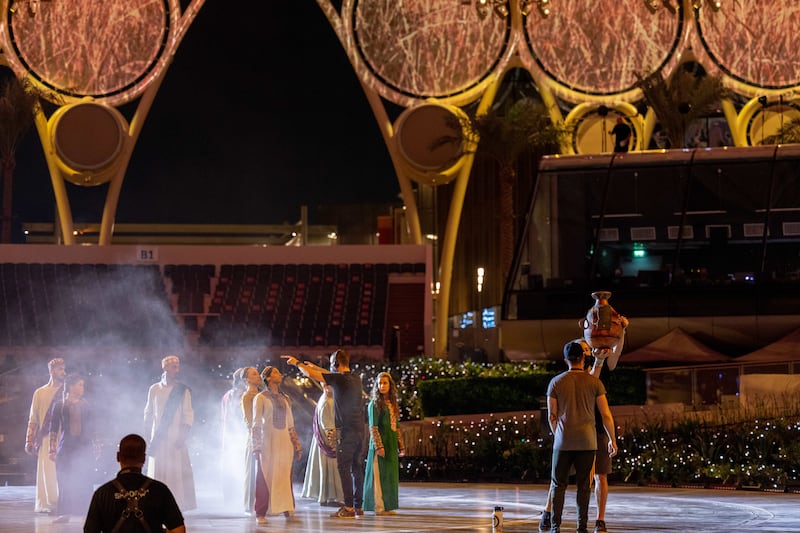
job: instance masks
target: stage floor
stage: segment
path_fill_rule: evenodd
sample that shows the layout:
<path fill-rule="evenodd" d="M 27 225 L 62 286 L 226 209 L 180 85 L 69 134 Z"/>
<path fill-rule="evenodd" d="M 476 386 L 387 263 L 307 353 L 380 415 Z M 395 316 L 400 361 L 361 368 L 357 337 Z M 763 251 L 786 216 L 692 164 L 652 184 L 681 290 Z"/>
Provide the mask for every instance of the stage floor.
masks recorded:
<path fill-rule="evenodd" d="M 426 532 L 491 532 L 491 516 L 494 505 L 504 506 L 505 533 L 535 532 L 545 499 L 546 485 L 403 483 L 400 488 L 400 509 L 395 516 L 375 516 L 370 513 L 359 519 L 336 519 L 328 517 L 335 509 L 320 506 L 315 502 L 298 497 L 296 514 L 288 519 L 282 516 L 270 517 L 267 526 L 257 526 L 254 518 L 222 509 L 214 494 L 198 492 L 199 509 L 185 513 L 187 532 L 291 532 L 296 533 L 366 531 L 373 533 Z M 698 489 L 677 489 L 623 486 L 611 486 L 605 521 L 610 532 L 682 532 L 688 530 L 710 533 L 728 533 L 741 530 L 775 533 L 800 532 L 800 494 L 794 494 Z M 0 486 L 0 531 L 19 533 L 61 533 L 82 531 L 83 517 L 72 517 L 67 524 L 53 524 L 54 517 L 33 513 L 34 487 Z M 572 533 L 575 529 L 574 492 L 571 486 L 567 494 L 562 531 Z M 593 526 L 594 497 L 590 507 L 590 522 Z M 296 495 L 301 487 L 295 486 Z"/>

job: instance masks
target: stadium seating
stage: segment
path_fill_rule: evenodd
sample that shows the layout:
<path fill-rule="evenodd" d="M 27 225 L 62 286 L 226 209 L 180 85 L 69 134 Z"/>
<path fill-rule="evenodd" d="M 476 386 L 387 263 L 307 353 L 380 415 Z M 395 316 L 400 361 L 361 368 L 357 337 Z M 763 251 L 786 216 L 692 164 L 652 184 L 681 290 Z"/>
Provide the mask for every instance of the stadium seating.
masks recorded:
<path fill-rule="evenodd" d="M 157 265 L 1 263 L 0 268 L 0 293 L 4 313 L 0 317 L 0 344 L 18 346 L 79 345 L 94 343 L 103 338 L 137 343 L 160 342 L 159 335 L 141 335 L 141 332 L 163 327 L 165 321 L 175 321 L 169 310 L 163 280 Z"/>
<path fill-rule="evenodd" d="M 164 343 L 170 329 L 194 338 L 198 345 L 213 348 L 244 346 L 317 347 L 340 346 L 386 346 L 387 324 L 399 323 L 412 346 L 407 349 L 411 354 L 423 341 L 422 309 L 424 305 L 424 284 L 419 276 L 424 272 L 424 264 L 372 264 L 350 263 L 328 264 L 177 264 L 154 265 L 51 263 L 0 263 L 0 345 L 17 346 L 86 345 L 113 338 L 131 345 L 157 346 Z M 392 283 L 391 276 L 402 279 L 404 283 Z"/>

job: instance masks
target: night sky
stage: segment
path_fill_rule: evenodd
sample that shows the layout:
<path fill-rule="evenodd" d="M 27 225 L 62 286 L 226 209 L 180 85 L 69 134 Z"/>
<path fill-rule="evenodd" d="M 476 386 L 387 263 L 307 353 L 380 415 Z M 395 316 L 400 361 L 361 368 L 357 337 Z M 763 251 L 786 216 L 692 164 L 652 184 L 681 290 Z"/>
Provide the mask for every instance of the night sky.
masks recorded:
<path fill-rule="evenodd" d="M 312 224 L 316 206 L 374 201 L 383 202 L 396 201 L 399 189 L 386 149 L 365 96 L 325 16 L 313 0 L 288 0 L 251 3 L 208 0 L 187 32 L 152 106 L 126 175 L 116 218 L 117 223 L 227 223 L 270 224 L 299 221 L 301 205 L 308 205 Z M 55 202 L 49 176 L 36 132 L 32 130 L 18 153 L 14 200 L 17 223 L 53 221 Z M 99 221 L 107 186 L 87 188 L 67 184 L 75 222 Z M 130 120 L 129 106 L 122 111 Z"/>

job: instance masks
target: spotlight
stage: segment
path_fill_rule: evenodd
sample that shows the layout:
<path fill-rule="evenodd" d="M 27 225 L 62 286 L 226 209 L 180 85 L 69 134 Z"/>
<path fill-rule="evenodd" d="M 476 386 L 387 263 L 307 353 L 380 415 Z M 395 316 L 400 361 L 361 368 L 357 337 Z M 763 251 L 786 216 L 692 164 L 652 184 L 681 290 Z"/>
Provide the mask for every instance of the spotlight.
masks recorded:
<path fill-rule="evenodd" d="M 719 0 L 706 0 L 706 2 L 713 11 L 719 11 L 721 8 L 722 2 Z M 695 10 L 700 10 L 704 3 L 703 0 L 693 0 L 692 5 Z"/>
<path fill-rule="evenodd" d="M 543 18 L 549 17 L 550 11 L 549 5 L 551 0 L 474 0 L 475 9 L 480 19 L 485 20 L 493 11 L 498 18 L 507 19 L 510 15 L 513 6 L 517 6 L 521 15 L 526 17 L 532 12 L 534 4 Z M 472 4 L 472 0 L 460 0 L 462 5 L 468 5 Z"/>
<path fill-rule="evenodd" d="M 547 18 L 550 14 L 550 4 L 549 0 L 536 0 L 537 6 L 542 18 Z"/>
<path fill-rule="evenodd" d="M 489 14 L 491 10 L 488 4 L 488 0 L 477 0 L 476 5 L 476 10 L 478 15 L 481 20 L 484 20 Z"/>
<path fill-rule="evenodd" d="M 672 14 L 676 14 L 678 11 L 678 7 L 675 5 L 673 5 L 671 0 L 662 0 L 662 5 L 672 13 Z"/>
<path fill-rule="evenodd" d="M 670 11 L 673 14 L 677 13 L 678 9 L 677 6 L 673 5 L 671 0 L 644 0 L 644 3 L 648 10 L 649 10 L 654 14 L 663 7 Z"/>
<path fill-rule="evenodd" d="M 508 8 L 504 2 L 495 2 L 494 9 L 495 14 L 501 18 L 506 18 L 509 14 Z"/>
<path fill-rule="evenodd" d="M 477 13 L 480 19 L 483 20 L 493 11 L 499 18 L 504 19 L 508 17 L 510 13 L 509 6 L 509 0 L 476 0 L 475 5 Z M 462 0 L 462 4 L 467 3 Z"/>
<path fill-rule="evenodd" d="M 609 114 L 610 109 L 605 105 L 600 105 L 597 109 L 598 116 L 605 117 Z"/>
<path fill-rule="evenodd" d="M 768 99 L 766 95 L 763 95 L 758 97 L 758 101 L 760 105 L 765 107 L 768 103 Z"/>

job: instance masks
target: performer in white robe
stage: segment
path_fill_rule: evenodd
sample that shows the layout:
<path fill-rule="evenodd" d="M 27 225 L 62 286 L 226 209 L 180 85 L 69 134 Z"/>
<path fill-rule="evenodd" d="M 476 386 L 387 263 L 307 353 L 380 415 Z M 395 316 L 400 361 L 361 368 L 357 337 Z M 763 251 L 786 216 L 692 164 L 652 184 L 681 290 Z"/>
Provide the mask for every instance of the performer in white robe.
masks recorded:
<path fill-rule="evenodd" d="M 46 513 L 55 512 L 58 501 L 58 491 L 55 462 L 49 458 L 49 412 L 56 394 L 62 392 L 65 375 L 65 361 L 61 358 L 55 358 L 48 363 L 50 378 L 47 384 L 35 390 L 32 400 L 26 437 L 25 452 L 31 455 L 37 454 L 36 494 L 34 511 L 38 513 Z"/>
<path fill-rule="evenodd" d="M 264 384 L 258 371 L 255 367 L 245 367 L 244 372 L 244 377 L 247 387 L 241 398 L 241 406 L 242 418 L 247 431 L 245 456 L 244 461 L 245 478 L 244 485 L 244 512 L 249 515 L 254 513 L 255 503 L 256 480 L 261 475 L 256 463 L 255 450 L 252 437 L 253 415 L 254 398 L 263 390 Z"/>
<path fill-rule="evenodd" d="M 333 391 L 331 387 L 326 385 L 316 407 L 309 453 L 302 492 L 302 497 L 316 499 L 320 505 L 334 506 L 338 508 L 343 505 L 344 497 L 336 459 L 335 426 Z"/>
<path fill-rule="evenodd" d="M 266 516 L 283 513 L 287 518 L 294 512 L 295 504 L 292 486 L 292 462 L 300 458 L 302 452 L 295 428 L 289 398 L 278 390 L 283 377 L 277 368 L 268 366 L 261 373 L 267 388 L 255 397 L 253 407 L 253 439 L 261 475 L 257 480 L 255 499 L 255 510 L 258 524 L 266 524 Z"/>
<path fill-rule="evenodd" d="M 196 508 L 195 485 L 186 440 L 194 419 L 190 389 L 176 380 L 180 369 L 180 360 L 176 355 L 169 355 L 162 360 L 163 379 L 150 387 L 144 413 L 145 426 L 150 436 L 150 442 L 148 446 L 148 466 L 147 475 L 166 484 L 172 492 L 181 510 L 186 511 Z M 175 388 L 175 395 L 170 399 Z"/>
<path fill-rule="evenodd" d="M 222 434 L 219 464 L 220 481 L 219 486 L 222 492 L 223 499 L 226 505 L 239 504 L 245 496 L 245 470 L 242 466 L 242 460 L 245 456 L 249 430 L 243 419 L 241 409 L 241 400 L 246 387 L 244 380 L 244 368 L 239 368 L 233 374 L 231 387 L 223 396 L 221 402 L 221 418 Z"/>

